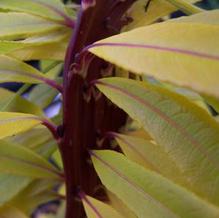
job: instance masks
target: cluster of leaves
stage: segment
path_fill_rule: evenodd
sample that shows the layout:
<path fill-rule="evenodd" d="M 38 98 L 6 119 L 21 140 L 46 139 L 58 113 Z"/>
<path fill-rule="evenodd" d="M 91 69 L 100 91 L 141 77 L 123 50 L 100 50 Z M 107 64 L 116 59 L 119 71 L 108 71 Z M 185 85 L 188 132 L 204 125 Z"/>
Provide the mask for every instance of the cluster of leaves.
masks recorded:
<path fill-rule="evenodd" d="M 163 217 L 214 218 L 219 217 L 219 125 L 216 117 L 212 117 L 206 102 L 218 112 L 219 106 L 218 72 L 219 68 L 219 10 L 204 11 L 191 4 L 196 1 L 174 0 L 152 0 L 145 9 L 145 1 L 138 0 L 129 11 L 129 15 L 134 21 L 123 29 L 123 33 L 97 42 L 87 47 L 90 52 L 119 67 L 117 74 L 123 77 L 97 79 L 95 86 L 114 103 L 128 114 L 131 120 L 120 133 L 112 132 L 108 133 L 122 149 L 123 153 L 107 150 L 91 151 L 90 153 L 95 169 L 107 191 L 110 202 L 101 202 L 88 196 L 81 192 L 79 196 L 83 202 L 88 217 L 143 218 L 147 217 L 158 218 Z M 11 218 L 27 218 L 39 204 L 63 197 L 61 193 L 53 188 L 63 183 L 62 167 L 57 149 L 57 143 L 46 127 L 61 123 L 61 112 L 50 120 L 45 115 L 43 111 L 53 100 L 62 89 L 59 74 L 67 45 L 74 22 L 74 11 L 70 10 L 58 0 L 0 0 L 1 29 L 0 34 L 0 82 L 17 82 L 37 84 L 30 92 L 26 100 L 21 95 L 28 86 L 24 85 L 16 94 L 1 88 L 0 137 L 0 173 L 0 217 Z M 168 15 L 178 9 L 191 16 L 169 20 Z M 41 69 L 37 70 L 23 61 L 35 59 L 40 61 Z M 129 72 L 136 73 L 136 80 L 124 78 Z M 54 167 L 48 160 L 52 158 L 58 167 Z M 63 212 L 56 217 L 64 217 Z"/>

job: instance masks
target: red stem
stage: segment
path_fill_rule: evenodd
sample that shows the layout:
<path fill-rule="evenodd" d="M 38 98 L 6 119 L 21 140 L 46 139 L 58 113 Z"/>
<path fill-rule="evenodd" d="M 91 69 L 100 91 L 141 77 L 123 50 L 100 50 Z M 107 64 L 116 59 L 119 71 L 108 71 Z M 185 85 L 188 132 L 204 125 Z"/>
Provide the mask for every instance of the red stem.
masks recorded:
<path fill-rule="evenodd" d="M 84 97 L 86 94 L 86 86 L 91 81 L 101 78 L 101 70 L 105 62 L 96 57 L 90 64 L 86 79 L 76 70 L 81 68 L 75 68 L 74 74 L 71 70 L 71 66 L 77 66 L 81 64 L 78 60 L 78 54 L 82 51 L 84 47 L 99 40 L 115 34 L 114 28 L 110 29 L 106 22 L 110 21 L 110 25 L 113 24 L 116 29 L 120 29 L 122 25 L 120 18 L 135 0 L 127 0 L 123 2 L 118 2 L 117 7 L 113 11 L 109 11 L 110 7 L 116 0 L 96 0 L 96 7 L 91 7 L 84 11 L 82 9 L 79 13 L 74 32 L 67 51 L 65 60 L 64 73 L 63 96 L 63 132 L 63 136 L 59 134 L 62 139 L 60 145 L 60 149 L 62 156 L 66 181 L 66 200 L 67 198 L 66 218 L 80 218 L 85 217 L 84 210 L 81 202 L 78 198 L 78 194 L 79 186 L 87 194 L 93 196 L 95 195 L 94 191 L 96 186 L 100 184 L 99 180 L 92 165 L 89 162 L 89 155 L 87 151 L 91 148 L 97 148 L 97 135 L 103 135 L 107 131 L 116 131 L 124 124 L 126 117 L 125 113 L 120 110 L 113 105 L 108 103 L 108 100 L 103 96 L 99 99 L 91 98 L 88 100 Z"/>

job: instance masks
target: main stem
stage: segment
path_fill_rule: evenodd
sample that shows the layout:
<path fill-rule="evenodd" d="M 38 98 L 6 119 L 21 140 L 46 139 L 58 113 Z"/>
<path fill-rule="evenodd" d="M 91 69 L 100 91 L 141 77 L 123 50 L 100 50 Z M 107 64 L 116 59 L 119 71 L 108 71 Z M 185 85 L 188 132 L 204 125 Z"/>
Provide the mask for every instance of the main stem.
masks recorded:
<path fill-rule="evenodd" d="M 85 98 L 86 94 L 86 88 L 90 81 L 101 78 L 101 70 L 105 67 L 106 63 L 98 58 L 95 58 L 90 65 L 86 77 L 82 76 L 79 72 L 72 72 L 71 68 L 78 62 L 78 55 L 84 47 L 96 41 L 115 34 L 122 27 L 123 23 L 121 18 L 135 0 L 118 1 L 114 0 L 96 0 L 96 5 L 84 11 L 80 10 L 72 38 L 69 44 L 65 60 L 63 92 L 63 125 L 59 130 L 59 134 L 62 139 L 60 145 L 60 149 L 62 156 L 64 167 L 66 183 L 66 198 L 67 202 L 66 211 L 66 218 L 80 218 L 85 217 L 84 210 L 82 204 L 78 198 L 78 190 L 81 189 L 87 194 L 93 196 L 98 197 L 96 190 L 100 182 L 89 159 L 88 149 L 97 149 L 97 139 L 107 131 L 117 131 L 125 123 L 126 115 L 120 109 L 109 103 L 105 97 L 98 98 L 98 100 L 93 97 L 89 99 Z"/>

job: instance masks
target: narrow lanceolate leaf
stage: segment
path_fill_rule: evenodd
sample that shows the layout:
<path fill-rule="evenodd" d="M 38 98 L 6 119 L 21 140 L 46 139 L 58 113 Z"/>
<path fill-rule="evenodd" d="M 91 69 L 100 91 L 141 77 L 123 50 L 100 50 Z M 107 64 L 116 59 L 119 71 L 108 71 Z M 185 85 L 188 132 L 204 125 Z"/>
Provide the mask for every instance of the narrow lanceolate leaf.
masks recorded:
<path fill-rule="evenodd" d="M 138 218 L 143 218 L 147 217 L 154 218 L 169 218 L 173 217 L 202 218 L 215 218 L 219 216 L 219 209 L 200 199 L 193 194 L 156 173 L 146 169 L 130 161 L 121 154 L 111 151 L 95 151 L 91 153 L 93 162 L 96 170 L 102 182 L 106 187 L 120 198 L 128 207 L 134 211 Z"/>
<path fill-rule="evenodd" d="M 14 135 L 28 130 L 42 123 L 42 121 L 40 118 L 30 114 L 19 113 L 9 112 L 0 112 L 0 139 L 4 138 L 5 137 Z"/>
<path fill-rule="evenodd" d="M 1 0 L 0 3 L 0 8 L 10 10 L 24 12 L 29 13 L 35 15 L 41 16 L 45 18 L 50 19 L 57 21 L 64 21 L 67 16 L 64 5 L 60 0 L 18 0 L 20 1 L 14 0 Z"/>
<path fill-rule="evenodd" d="M 108 217 L 119 218 L 124 218 L 123 216 L 118 213 L 118 212 L 108 205 L 89 196 L 83 195 L 81 193 L 81 198 L 86 211 L 87 217 L 90 218 L 104 218 Z"/>
<path fill-rule="evenodd" d="M 25 99 L 18 95 L 17 97 L 15 93 L 3 88 L 0 88 L 0 97 L 1 95 L 0 102 L 0 111 L 6 111 L 4 110 L 11 112 L 17 112 L 33 114 L 41 116 L 44 115 L 42 109 L 33 103 Z"/>
<path fill-rule="evenodd" d="M 116 140 L 122 149 L 122 150 L 129 159 L 137 163 L 162 175 L 187 188 L 188 189 L 193 190 L 193 188 L 181 170 L 172 159 L 171 154 L 169 157 L 169 154 L 165 152 L 162 146 L 155 144 L 150 141 L 144 139 L 115 133 L 111 135 L 114 136 Z"/>
<path fill-rule="evenodd" d="M 133 5 L 130 10 L 129 15 L 133 20 L 129 25 L 125 26 L 124 30 L 131 30 L 131 29 L 147 25 L 155 22 L 159 19 L 177 10 L 177 7 L 165 0 L 152 0 L 148 1 L 142 0 L 138 0 Z M 195 0 L 188 0 L 188 3 L 193 3 L 198 2 Z"/>
<path fill-rule="evenodd" d="M 188 183 L 193 187 L 193 191 L 219 206 L 219 161 L 218 157 L 219 149 L 219 125 L 206 111 L 192 103 L 182 96 L 159 87 L 150 85 L 144 82 L 138 82 L 132 80 L 117 78 L 104 79 L 99 81 L 97 86 L 107 97 L 124 110 L 134 119 L 138 121 L 162 148 L 163 150 L 181 171 L 182 175 L 186 177 Z"/>
<path fill-rule="evenodd" d="M 111 206 L 120 213 L 121 213 L 123 217 L 130 218 L 137 218 L 135 214 L 120 200 L 117 196 L 108 190 L 106 190 L 107 194 L 108 199 L 109 197 L 109 202 L 110 206 Z"/>
<path fill-rule="evenodd" d="M 69 38 L 69 31 L 64 29 L 60 29 L 59 31 L 54 31 L 50 33 L 39 36 L 29 37 L 23 40 L 15 41 L 0 40 L 0 54 L 6 54 L 15 51 L 19 49 L 30 47 L 35 47 L 44 45 L 49 45 L 52 43 L 58 43 Z"/>
<path fill-rule="evenodd" d="M 58 29 L 62 26 L 53 22 L 42 18 L 27 14 L 23 13 L 12 12 L 8 12 L 6 13 L 0 13 L 0 18 L 1 22 L 0 27 L 0 39 L 16 39 L 25 38 L 29 36 L 32 36 L 36 34 L 41 34 L 50 32 Z"/>
<path fill-rule="evenodd" d="M 14 58 L 8 56 L 2 55 L 0 55 L 0 82 L 14 82 L 33 83 L 46 83 L 51 86 L 59 90 L 61 90 L 61 88 L 55 81 L 51 80 L 44 75 L 36 69 L 29 65 Z"/>
<path fill-rule="evenodd" d="M 44 204 L 52 200 L 58 199 L 56 194 L 55 196 L 55 192 L 51 191 L 55 188 L 54 187 L 58 185 L 57 181 L 49 179 L 34 179 L 32 183 L 23 190 L 13 199 L 9 202 L 10 205 L 15 207 L 17 208 L 26 214 L 32 214 L 39 205 Z"/>
<path fill-rule="evenodd" d="M 166 0 L 169 2 L 173 5 L 177 7 L 176 8 L 189 15 L 199 13 L 203 11 L 201 8 L 195 6 L 188 2 L 188 0 Z"/>
<path fill-rule="evenodd" d="M 7 143 L 3 141 L 0 141 L 0 162 L 1 160 L 0 171 L 1 173 L 5 173 L 19 175 L 26 176 L 34 178 L 46 178 L 59 179 L 60 175 L 58 171 L 47 161 L 42 157 L 28 149 L 23 147 L 24 146 L 19 146 Z"/>
<path fill-rule="evenodd" d="M 136 29 L 125 33 L 102 40 L 90 46 L 89 50 L 96 55 L 121 67 L 130 71 L 140 74 L 144 74 L 155 77 L 156 79 L 169 82 L 181 86 L 187 87 L 199 92 L 211 95 L 219 96 L 219 89 L 218 85 L 219 75 L 219 39 L 219 29 L 218 25 L 212 24 L 210 20 L 208 24 L 205 22 L 205 24 L 188 22 L 166 22 Z M 209 12 L 203 12 L 207 17 Z M 219 9 L 217 15 L 219 20 Z"/>
<path fill-rule="evenodd" d="M 7 202 L 15 196 L 22 190 L 30 183 L 30 178 L 22 176 L 5 174 L 1 173 L 0 178 L 0 197 L 1 195 L 0 202 L 0 206 L 1 206 Z"/>
<path fill-rule="evenodd" d="M 32 46 L 19 49 L 16 50 L 9 53 L 7 54 L 13 57 L 17 58 L 20 60 L 26 60 L 24 61 L 31 60 L 54 60 L 63 61 L 65 56 L 65 54 L 67 47 L 67 43 L 64 42 L 60 43 L 54 43 L 46 45 Z"/>

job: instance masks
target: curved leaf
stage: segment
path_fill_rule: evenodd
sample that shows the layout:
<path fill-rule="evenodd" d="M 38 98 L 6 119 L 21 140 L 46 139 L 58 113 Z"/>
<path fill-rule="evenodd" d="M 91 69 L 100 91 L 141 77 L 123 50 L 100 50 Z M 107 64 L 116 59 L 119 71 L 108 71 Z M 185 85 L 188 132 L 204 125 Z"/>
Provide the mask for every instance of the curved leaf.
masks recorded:
<path fill-rule="evenodd" d="M 90 46 L 88 50 L 100 57 L 132 72 L 152 76 L 160 80 L 169 82 L 181 86 L 188 87 L 202 93 L 206 93 L 212 95 L 219 96 L 219 88 L 218 84 L 219 78 L 219 39 L 219 26 L 210 23 L 208 24 L 193 23 L 189 22 L 166 22 L 162 23 L 140 28 L 102 40 Z M 219 10 L 217 10 L 217 15 L 219 20 Z M 212 12 L 205 12 L 206 16 Z"/>
<path fill-rule="evenodd" d="M 131 80 L 119 78 L 110 78 L 101 80 L 97 83 L 97 87 L 111 100 L 128 113 L 134 119 L 138 121 L 162 148 L 168 155 L 176 165 L 192 187 L 194 192 L 213 203 L 219 205 L 219 161 L 218 157 L 219 151 L 219 125 L 206 111 L 192 103 L 184 97 L 180 95 L 159 87 L 150 85 L 144 82 L 139 82 Z"/>
<path fill-rule="evenodd" d="M 58 21 L 62 21 L 64 19 L 63 16 L 63 15 L 67 16 L 64 5 L 60 0 L 18 0 L 20 1 L 14 0 L 1 0 L 0 3 L 0 8 L 5 9 L 11 10 L 24 12 L 40 16 Z"/>
<path fill-rule="evenodd" d="M 130 161 L 121 154 L 111 151 L 95 151 L 91 153 L 93 162 L 96 170 L 101 180 L 106 187 L 120 198 L 128 207 L 134 211 L 139 218 L 151 217 L 149 218 L 167 218 L 176 217 L 199 218 L 216 218 L 219 214 L 219 209 L 214 207 L 198 198 L 193 194 L 184 189 L 161 176 Z"/>
<path fill-rule="evenodd" d="M 27 61 L 28 60 L 54 60 L 63 61 L 65 56 L 65 54 L 67 47 L 67 43 L 62 43 L 54 43 L 46 45 L 32 46 L 19 49 L 16 50 L 9 53 L 7 54 L 18 59 Z"/>
<path fill-rule="evenodd" d="M 37 34 L 37 35 L 50 32 L 58 29 L 62 26 L 50 21 L 42 18 L 27 14 L 23 13 L 12 12 L 9 12 L 5 13 L 0 13 L 0 18 L 1 22 L 0 27 L 0 39 L 19 39 L 28 37 Z"/>
<path fill-rule="evenodd" d="M 0 40 L 0 54 L 6 54 L 20 49 L 24 49 L 28 47 L 35 47 L 45 45 L 49 45 L 53 43 L 60 43 L 60 42 L 69 38 L 69 31 L 62 29 L 58 30 L 60 31 L 55 31 L 51 33 L 45 34 L 43 36 L 39 36 L 29 37 L 24 40 L 14 41 Z"/>
<path fill-rule="evenodd" d="M 47 161 L 42 157 L 28 149 L 22 146 L 19 146 L 7 143 L 1 140 L 0 145 L 0 162 L 1 160 L 0 171 L 1 173 L 5 173 L 19 175 L 26 176 L 34 178 L 43 178 L 60 179 L 59 174 L 59 172 Z"/>
<path fill-rule="evenodd" d="M 58 84 L 57 85 L 55 81 L 51 80 L 39 71 L 31 66 L 14 58 L 8 56 L 2 55 L 0 55 L 0 82 L 14 82 L 33 83 L 46 83 L 49 85 L 58 89 L 60 88 Z"/>
<path fill-rule="evenodd" d="M 36 115 L 43 116 L 44 114 L 40 107 L 39 107 L 33 103 L 25 99 L 20 96 L 16 96 L 16 93 L 15 93 L 3 88 L 0 88 L 0 97 L 1 95 L 0 102 L 0 110 L 2 110 L 8 103 L 9 101 L 9 104 L 7 108 L 7 111 L 11 112 L 15 111 L 17 112 L 34 114 Z M 10 104 L 9 100 L 11 100 L 15 97 L 16 99 Z"/>

